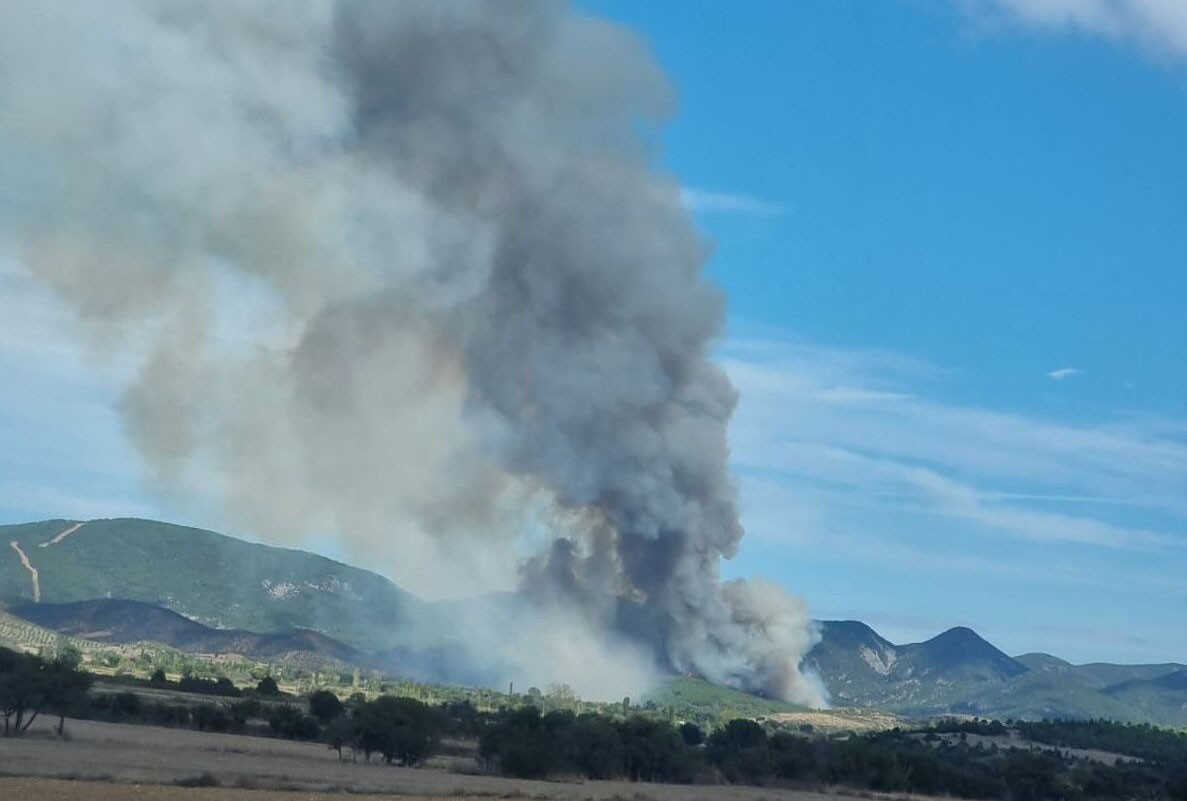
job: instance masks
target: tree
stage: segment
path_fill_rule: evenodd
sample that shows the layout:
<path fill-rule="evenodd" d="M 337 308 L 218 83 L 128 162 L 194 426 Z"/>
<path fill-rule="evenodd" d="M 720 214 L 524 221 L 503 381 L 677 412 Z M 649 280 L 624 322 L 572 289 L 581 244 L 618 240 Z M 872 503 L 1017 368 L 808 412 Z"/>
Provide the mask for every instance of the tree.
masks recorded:
<path fill-rule="evenodd" d="M 636 781 L 661 781 L 684 782 L 691 780 L 693 772 L 693 761 L 691 753 L 674 728 L 667 724 L 640 716 L 635 716 L 617 725 L 624 751 L 624 771 L 627 778 Z"/>
<path fill-rule="evenodd" d="M 435 751 L 440 725 L 433 710 L 424 703 L 410 698 L 383 696 L 360 707 L 356 714 L 359 746 L 369 758 L 372 753 L 380 753 L 386 762 L 409 766 L 420 764 Z"/>
<path fill-rule="evenodd" d="M 734 719 L 708 737 L 706 752 L 709 759 L 732 782 L 760 782 L 770 775 L 771 768 L 771 758 L 765 730 L 753 720 Z"/>
<path fill-rule="evenodd" d="M 47 708 L 57 712 L 59 718 L 57 728 L 58 735 L 63 736 L 65 732 L 65 718 L 67 714 L 84 705 L 94 677 L 79 669 L 82 655 L 65 649 L 57 658 L 48 664 L 43 674 L 45 683 L 44 698 Z"/>
<path fill-rule="evenodd" d="M 561 683 L 556 683 L 549 686 L 547 694 L 547 698 L 552 709 L 572 709 L 576 703 L 577 699 L 576 693 L 569 685 Z"/>
<path fill-rule="evenodd" d="M 43 675 L 44 662 L 38 658 L 0 648 L 0 711 L 5 721 L 5 736 L 18 736 L 28 729 L 37 716 L 38 710 L 45 700 L 46 681 Z"/>
<path fill-rule="evenodd" d="M 152 686 L 159 687 L 167 685 L 168 681 L 166 674 L 163 668 L 159 667 L 154 670 L 149 681 Z"/>
<path fill-rule="evenodd" d="M 495 767 L 503 774 L 523 778 L 539 778 L 548 775 L 552 769 L 552 754 L 548 747 L 549 743 L 543 733 L 543 724 L 539 709 L 534 706 L 525 706 L 504 714 L 496 725 L 488 729 L 480 738 L 479 753 L 488 766 Z"/>
<path fill-rule="evenodd" d="M 611 779 L 622 775 L 625 753 L 621 736 L 610 720 L 599 715 L 582 715 L 576 719 L 568 729 L 564 744 L 564 762 L 588 778 L 596 780 Z"/>
<path fill-rule="evenodd" d="M 84 701 L 92 678 L 78 668 L 82 656 L 75 649 L 63 649 L 59 657 L 49 661 L 36 656 L 21 654 L 5 649 L 0 649 L 0 711 L 5 721 L 5 736 L 18 736 L 26 731 L 42 711 L 50 710 L 59 714 L 58 733 L 64 733 L 64 722 L 66 714 Z"/>
<path fill-rule="evenodd" d="M 275 697 L 280 695 L 280 690 L 274 678 L 269 675 L 260 679 L 257 685 L 256 690 L 257 695 L 264 697 Z"/>
<path fill-rule="evenodd" d="M 358 735 L 358 728 L 354 720 L 341 714 L 329 724 L 325 731 L 326 742 L 330 748 L 337 751 L 339 761 L 343 761 L 342 749 L 347 746 L 354 746 Z"/>
<path fill-rule="evenodd" d="M 705 739 L 704 731 L 692 721 L 683 723 L 680 727 L 680 731 L 681 737 L 685 744 L 693 747 L 701 745 Z"/>
<path fill-rule="evenodd" d="M 785 779 L 803 779 L 813 774 L 818 767 L 812 742 L 802 737 L 780 732 L 771 737 L 769 743 L 773 772 L 777 777 Z"/>
<path fill-rule="evenodd" d="M 344 708 L 338 696 L 328 690 L 318 690 L 310 695 L 308 701 L 311 714 L 319 720 L 322 725 L 326 725 L 343 714 Z"/>
<path fill-rule="evenodd" d="M 1187 801 L 1187 769 L 1183 774 L 1169 782 L 1167 789 L 1168 794 L 1176 801 Z"/>

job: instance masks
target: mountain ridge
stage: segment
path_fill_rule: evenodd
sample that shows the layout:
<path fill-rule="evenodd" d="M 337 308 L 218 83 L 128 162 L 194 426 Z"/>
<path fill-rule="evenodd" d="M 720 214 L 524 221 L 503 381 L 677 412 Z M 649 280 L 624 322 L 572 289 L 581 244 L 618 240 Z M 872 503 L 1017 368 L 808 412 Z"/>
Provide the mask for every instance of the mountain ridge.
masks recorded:
<path fill-rule="evenodd" d="M 303 628 L 322 632 L 333 631 L 337 639 L 364 651 L 407 644 L 402 633 L 427 612 L 426 604 L 378 574 L 303 551 L 249 542 L 208 530 L 134 518 L 90 520 L 56 543 L 49 544 L 56 536 L 81 521 L 55 520 L 0 526 L 0 542 L 17 542 L 39 574 L 40 596 L 35 599 L 28 572 L 12 548 L 0 555 L 0 602 L 10 606 L 36 600 L 58 604 L 106 597 L 137 601 L 169 609 L 210 627 L 264 632 Z"/>
<path fill-rule="evenodd" d="M 427 604 L 378 574 L 303 551 L 253 543 L 206 530 L 132 518 L 87 521 L 55 520 L 0 526 L 0 541 L 16 542 L 30 564 L 26 567 L 15 547 L 0 550 L 0 604 L 19 616 L 61 633 L 104 641 L 154 640 L 186 651 L 227 651 L 265 660 L 286 654 L 333 664 L 344 663 L 395 670 L 406 677 L 469 684 L 489 683 L 489 665 L 464 664 L 464 645 L 439 639 L 451 615 L 473 603 L 507 603 L 508 598 L 478 599 L 452 604 Z M 1074 664 L 1049 654 L 1034 653 L 1011 657 L 967 627 L 954 627 L 920 643 L 895 644 L 861 621 L 818 621 L 821 639 L 805 659 L 805 667 L 820 676 L 838 705 L 882 710 L 910 717 L 963 714 L 998 717 L 1095 717 L 1187 726 L 1187 667 L 1172 662 L 1156 665 Z M 41 604 L 35 603 L 30 568 L 37 571 Z"/>
<path fill-rule="evenodd" d="M 1187 725 L 1187 667 L 1173 663 L 1150 665 L 1074 664 L 1049 654 L 1033 653 L 1012 658 L 967 627 L 956 626 L 922 642 L 896 645 L 865 624 L 855 621 L 819 621 L 821 640 L 804 662 L 822 676 L 838 704 L 889 711 L 909 717 L 962 714 L 1001 718 L 1105 718 L 1129 722 L 1151 722 L 1175 726 Z M 1102 684 L 1102 676 L 1124 676 L 1129 680 L 1115 685 Z"/>

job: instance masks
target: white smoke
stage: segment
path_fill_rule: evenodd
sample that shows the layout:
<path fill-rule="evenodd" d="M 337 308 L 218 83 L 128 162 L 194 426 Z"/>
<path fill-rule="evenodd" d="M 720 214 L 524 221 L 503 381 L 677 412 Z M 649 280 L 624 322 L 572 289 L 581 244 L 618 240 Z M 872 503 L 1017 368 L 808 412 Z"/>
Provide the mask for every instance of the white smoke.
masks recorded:
<path fill-rule="evenodd" d="M 164 493 L 214 499 L 234 524 L 279 541 L 333 532 L 364 566 L 380 566 L 413 591 L 436 598 L 513 585 L 551 611 L 507 638 L 572 685 L 599 694 L 640 683 L 657 652 L 666 666 L 806 703 L 819 703 L 820 689 L 798 671 L 814 635 L 804 606 L 770 585 L 720 584 L 717 569 L 741 538 L 725 440 L 735 392 L 706 352 L 719 328 L 723 299 L 700 277 L 705 253 L 673 183 L 651 170 L 651 135 L 672 106 L 668 86 L 642 46 L 628 32 L 551 2 L 401 2 L 120 0 L 99 4 L 27 0 L 0 7 L 1 234 L 26 266 L 76 309 L 85 341 L 108 352 L 140 354 L 141 366 L 122 399 L 127 431 Z"/>

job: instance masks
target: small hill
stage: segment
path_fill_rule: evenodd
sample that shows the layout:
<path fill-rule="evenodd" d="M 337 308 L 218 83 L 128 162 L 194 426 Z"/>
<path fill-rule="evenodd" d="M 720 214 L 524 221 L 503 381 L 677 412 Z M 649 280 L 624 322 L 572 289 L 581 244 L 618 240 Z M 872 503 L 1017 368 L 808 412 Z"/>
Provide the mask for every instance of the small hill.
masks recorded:
<path fill-rule="evenodd" d="M 1054 656 L 1043 653 L 1029 653 L 1014 657 L 1015 661 L 1023 665 L 1033 672 L 1061 674 L 1073 671 L 1076 667 L 1071 663 Z"/>
<path fill-rule="evenodd" d="M 90 640 L 126 643 L 141 641 L 152 641 L 183 648 L 201 641 L 216 631 L 167 609 L 136 601 L 113 599 L 100 599 L 61 604 L 43 603 L 27 603 L 9 607 L 10 614 L 59 633 Z"/>
<path fill-rule="evenodd" d="M 964 683 L 1000 683 L 1027 672 L 1027 668 L 998 649 L 967 627 L 955 627 L 921 643 L 903 646 L 898 649 L 899 659 L 896 668 L 900 677 Z"/>
<path fill-rule="evenodd" d="M 700 721 L 713 721 L 737 717 L 769 717 L 777 714 L 803 711 L 802 707 L 776 700 L 762 697 L 731 688 L 718 686 L 701 679 L 681 676 L 666 680 L 648 695 L 646 701 L 671 709 L 682 718 Z"/>
<path fill-rule="evenodd" d="M 263 661 L 326 665 L 367 664 L 367 658 L 357 650 L 316 632 L 299 629 L 284 632 L 258 633 L 241 630 L 209 628 L 166 609 L 139 602 L 115 599 L 102 599 L 64 604 L 25 604 L 9 609 L 12 615 L 63 635 L 95 642 L 124 644 L 147 641 L 163 644 L 184 652 L 212 654 L 236 654 Z"/>
<path fill-rule="evenodd" d="M 1103 689 L 1101 693 L 1137 712 L 1140 718 L 1166 726 L 1181 727 L 1187 726 L 1187 667 L 1168 674 L 1148 679 L 1132 679 Z"/>
<path fill-rule="evenodd" d="M 1076 673 L 1098 688 L 1104 688 L 1132 681 L 1154 680 L 1187 669 L 1184 665 L 1173 663 L 1128 665 L 1105 663 L 1091 663 L 1075 667 Z"/>
<path fill-rule="evenodd" d="M 1034 720 L 1051 719 L 1105 719 L 1120 722 L 1140 722 L 1147 719 L 1131 707 L 1106 696 L 1071 672 L 1064 673 L 1038 670 L 1033 670 L 1002 684 L 993 686 L 974 694 L 954 705 L 953 712 L 1002 719 Z"/>
<path fill-rule="evenodd" d="M 9 544 L 15 541 L 37 571 L 41 602 L 64 603 L 109 598 L 133 600 L 168 609 L 207 626 L 266 633 L 305 629 L 322 632 L 364 652 L 401 646 L 400 628 L 423 615 L 425 606 L 382 576 L 309 553 L 247 542 L 205 530 L 140 519 L 84 521 L 55 520 L 0 527 L 0 604 L 17 605 L 34 600 L 31 576 Z"/>

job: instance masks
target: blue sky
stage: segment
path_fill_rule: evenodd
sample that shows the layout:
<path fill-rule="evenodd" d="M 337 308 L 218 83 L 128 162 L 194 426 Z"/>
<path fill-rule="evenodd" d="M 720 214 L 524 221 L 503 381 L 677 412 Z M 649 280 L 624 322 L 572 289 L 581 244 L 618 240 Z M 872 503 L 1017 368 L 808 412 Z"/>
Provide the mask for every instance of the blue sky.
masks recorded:
<path fill-rule="evenodd" d="M 1187 313 L 1187 14 L 1173 3 L 1011 2 L 998 4 L 847 0 L 793 2 L 587 3 L 586 7 L 634 27 L 650 42 L 679 92 L 679 111 L 664 139 L 663 164 L 683 182 L 715 249 L 711 272 L 730 294 L 730 338 L 721 351 L 743 394 L 733 438 L 749 537 L 731 571 L 771 574 L 807 598 L 820 617 L 860 617 L 895 639 L 918 639 L 958 622 L 973 626 L 1012 652 L 1042 648 L 1077 660 L 1187 659 Z"/>
<path fill-rule="evenodd" d="M 715 250 L 709 271 L 729 294 L 729 332 L 718 352 L 742 393 L 732 437 L 748 535 L 729 575 L 768 575 L 807 599 L 817 617 L 860 617 L 897 642 L 923 639 L 955 624 L 971 625 L 1012 654 L 1041 649 L 1078 661 L 1187 661 L 1187 269 L 1187 14 L 1176 0 L 1107 3 L 1102 0 L 823 0 L 663 3 L 586 1 L 579 6 L 631 26 L 650 43 L 680 96 L 678 111 L 662 136 L 660 164 L 687 188 L 686 199 Z M 54 517 L 141 515 L 204 523 L 145 487 L 113 407 L 126 366 L 95 363 L 57 334 L 68 323 L 43 291 L 4 266 L 0 253 L 0 444 L 0 523 Z M 336 556 L 333 542 L 308 544 Z"/>

